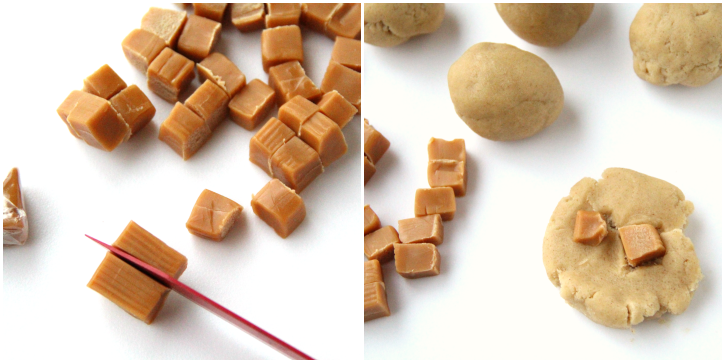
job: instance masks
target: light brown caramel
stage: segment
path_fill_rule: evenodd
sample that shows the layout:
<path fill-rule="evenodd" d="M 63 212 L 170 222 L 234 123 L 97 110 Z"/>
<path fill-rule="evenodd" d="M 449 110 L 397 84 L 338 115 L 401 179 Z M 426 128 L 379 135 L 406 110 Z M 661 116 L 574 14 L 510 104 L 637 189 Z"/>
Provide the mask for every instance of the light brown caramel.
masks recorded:
<path fill-rule="evenodd" d="M 388 306 L 385 288 L 383 282 L 373 282 L 375 283 L 365 284 L 364 289 L 365 289 L 364 296 L 364 322 L 382 317 L 390 316 L 390 311 Z"/>
<path fill-rule="evenodd" d="M 223 19 L 225 11 L 227 7 L 227 3 L 193 3 L 194 14 L 221 23 Z"/>
<path fill-rule="evenodd" d="M 149 31 L 141 29 L 133 29 L 122 42 L 123 53 L 131 65 L 145 74 L 150 64 L 166 46 L 166 42 L 155 34 Z"/>
<path fill-rule="evenodd" d="M 303 141 L 297 137 L 293 137 L 276 150 L 269 161 L 270 169 L 273 176 L 289 187 L 293 189 L 299 194 L 318 176 L 323 173 L 323 167 L 318 153 Z"/>
<path fill-rule="evenodd" d="M 267 13 L 265 20 L 265 24 L 266 28 L 270 28 L 291 25 L 298 25 L 301 13 L 301 8 L 299 3 L 267 3 Z"/>
<path fill-rule="evenodd" d="M 321 112 L 337 123 L 340 128 L 344 128 L 353 118 L 357 113 L 357 108 L 348 101 L 337 91 L 333 90 L 324 94 L 322 98 L 318 103 L 319 111 Z"/>
<path fill-rule="evenodd" d="M 307 77 L 304 70 L 298 61 L 292 61 L 269 68 L 269 83 L 276 93 L 276 101 L 278 106 L 281 106 L 295 96 L 299 95 L 313 102 L 317 102 L 322 97 L 322 92 L 315 85 L 309 77 Z"/>
<path fill-rule="evenodd" d="M 259 192 L 253 196 L 251 203 L 254 212 L 257 216 L 274 229 L 280 237 L 285 238 L 291 234 L 302 222 L 306 215 L 305 205 L 302 199 L 292 190 L 276 179 L 271 179 Z"/>
<path fill-rule="evenodd" d="M 248 32 L 258 30 L 264 28 L 265 22 L 265 12 L 263 3 L 231 3 L 231 16 L 232 22 L 236 28 L 242 32 Z"/>
<path fill-rule="evenodd" d="M 363 154 L 364 172 L 364 185 L 366 185 L 368 181 L 372 178 L 376 171 L 376 167 L 374 165 L 370 160 L 368 156 L 364 155 Z"/>
<path fill-rule="evenodd" d="M 204 120 L 187 107 L 182 104 L 177 102 L 166 120 L 161 125 L 159 131 L 159 140 L 163 141 L 185 160 L 187 160 L 195 154 L 208 140 L 211 136 L 211 131 Z"/>
<path fill-rule="evenodd" d="M 337 124 L 322 113 L 317 112 L 303 123 L 300 130 L 300 138 L 314 149 L 318 154 L 324 167 L 328 166 L 341 157 L 347 152 L 347 144 L 340 128 Z"/>
<path fill-rule="evenodd" d="M 428 145 L 428 154 L 429 160 L 452 160 L 466 162 L 466 156 L 465 141 L 462 139 L 455 139 L 451 141 L 435 138 L 430 138 Z"/>
<path fill-rule="evenodd" d="M 150 65 L 147 72 L 148 84 L 149 89 L 163 99 L 169 102 L 173 103 L 177 102 L 179 96 L 189 85 L 194 78 L 194 63 L 182 55 L 175 52 L 169 48 L 165 48 L 154 60 Z"/>
<path fill-rule="evenodd" d="M 180 11 L 151 7 L 141 20 L 141 28 L 155 34 L 165 41 L 167 47 L 174 48 L 176 47 L 177 41 L 187 20 L 187 16 L 185 11 Z"/>
<path fill-rule="evenodd" d="M 441 215 L 437 214 L 427 216 L 398 220 L 398 226 L 399 236 L 401 243 L 431 243 L 435 245 L 439 245 L 443 242 L 444 232 Z"/>
<path fill-rule="evenodd" d="M 392 259 L 394 254 L 393 245 L 400 242 L 398 233 L 393 226 L 386 226 L 364 236 L 364 251 L 366 256 L 369 260 L 376 259 L 383 263 Z"/>
<path fill-rule="evenodd" d="M 68 123 L 72 128 L 88 145 L 107 151 L 112 151 L 122 142 L 126 140 L 130 137 L 130 130 L 128 126 L 120 117 L 107 100 L 93 95 L 88 94 L 82 96 L 68 115 L 67 119 Z"/>
<path fill-rule="evenodd" d="M 182 54 L 193 60 L 198 62 L 205 58 L 209 55 L 221 36 L 221 23 L 196 15 L 190 15 L 178 41 L 177 50 Z"/>
<path fill-rule="evenodd" d="M 249 160 L 271 176 L 272 174 L 270 167 L 270 160 L 273 154 L 283 145 L 288 141 L 295 137 L 295 133 L 283 123 L 276 118 L 272 117 L 251 139 L 249 145 Z"/>
<path fill-rule="evenodd" d="M 332 60 L 329 64 L 320 87 L 323 93 L 325 93 L 336 90 L 360 111 L 361 109 L 361 74 L 358 72 L 344 66 L 339 63 Z"/>
<path fill-rule="evenodd" d="M 259 125 L 269 113 L 274 106 L 275 102 L 275 91 L 266 84 L 258 79 L 254 79 L 237 93 L 229 103 L 230 115 L 233 121 L 244 128 L 251 131 Z"/>
<path fill-rule="evenodd" d="M 377 164 L 389 147 L 390 143 L 385 137 L 365 120 L 364 127 L 364 152 L 370 159 L 373 164 Z"/>
<path fill-rule="evenodd" d="M 120 92 L 110 99 L 111 107 L 120 115 L 122 120 L 127 124 L 131 131 L 131 135 L 135 134 L 147 125 L 155 115 L 156 109 L 147 97 L 139 87 L 135 85 L 131 85 Z"/>
<path fill-rule="evenodd" d="M 332 17 L 327 24 L 326 31 L 327 36 L 334 40 L 338 36 L 349 38 L 360 38 L 361 28 L 361 20 L 362 8 L 360 3 L 345 3 L 335 9 L 335 11 Z"/>
<path fill-rule="evenodd" d="M 377 230 L 381 227 L 381 223 L 378 217 L 374 211 L 373 211 L 369 205 L 364 205 L 364 235 L 366 235 Z"/>
<path fill-rule="evenodd" d="M 441 187 L 437 188 L 416 189 L 415 204 L 414 211 L 416 217 L 420 217 L 435 214 L 440 214 L 443 221 L 452 220 L 455 214 L 456 208 L 455 196 L 452 188 L 448 187 Z"/>
<path fill-rule="evenodd" d="M 331 19 L 336 9 L 342 5 L 337 3 L 303 3 L 301 6 L 301 23 L 313 30 L 322 34 L 326 34 L 327 25 Z"/>
<path fill-rule="evenodd" d="M 632 266 L 637 266 L 645 262 L 664 256 L 666 252 L 666 249 L 657 230 L 653 225 L 647 224 L 632 225 L 619 228 L 619 235 L 623 245 L 627 257 L 628 263 Z"/>
<path fill-rule="evenodd" d="M 294 61 L 303 62 L 304 57 L 303 52 L 301 31 L 297 25 L 291 25 L 287 26 L 282 26 L 263 30 L 261 38 L 262 59 L 264 71 L 269 72 L 270 67 L 276 66 L 287 62 Z"/>
<path fill-rule="evenodd" d="M 82 91 L 98 96 L 107 100 L 109 99 L 127 87 L 126 83 L 121 79 L 118 75 L 108 64 L 105 64 L 92 74 L 83 80 L 83 86 Z"/>
<path fill-rule="evenodd" d="M 60 117 L 66 125 L 69 130 L 76 138 L 81 138 L 78 134 L 67 121 L 67 117 L 80 100 L 81 98 L 86 97 L 95 97 L 83 91 L 73 90 L 66 98 L 60 106 L 58 107 L 57 112 Z"/>
<path fill-rule="evenodd" d="M 607 236 L 608 232 L 606 221 L 604 220 L 599 212 L 579 210 L 577 212 L 574 229 L 573 239 L 574 241 L 592 246 L 596 246 L 600 244 L 603 239 Z"/>
<path fill-rule="evenodd" d="M 3 243 L 11 245 L 22 245 L 27 241 L 28 233 L 28 228 L 27 215 L 24 208 L 23 199 L 20 186 L 18 168 L 12 168 L 5 179 L 3 185 L 4 202 L 3 213 Z"/>
<path fill-rule="evenodd" d="M 188 262 L 186 257 L 169 246 L 133 221 L 130 222 L 112 245 L 126 252 L 148 264 L 153 266 L 178 279 L 185 270 Z"/>
<path fill-rule="evenodd" d="M 394 250 L 396 271 L 402 276 L 406 278 L 417 278 L 440 275 L 440 255 L 435 245 L 430 243 L 424 243 L 402 244 L 395 244 Z"/>
<path fill-rule="evenodd" d="M 370 260 L 364 262 L 364 285 L 377 282 L 384 283 L 380 262 L 377 260 Z"/>
<path fill-rule="evenodd" d="M 227 94 L 210 80 L 206 80 L 185 102 L 184 105 L 193 111 L 202 118 L 212 132 L 227 116 L 229 111 L 228 107 L 229 99 Z"/>
<path fill-rule="evenodd" d="M 319 107 L 312 102 L 301 96 L 295 96 L 279 108 L 278 114 L 278 118 L 289 127 L 299 136 L 301 132 L 301 128 L 302 124 L 319 111 Z"/>
<path fill-rule="evenodd" d="M 449 187 L 453 188 L 455 196 L 460 197 L 465 196 L 467 187 L 467 176 L 466 163 L 461 161 L 449 160 L 430 160 L 428 164 L 427 174 L 428 182 L 431 187 Z"/>
<path fill-rule="evenodd" d="M 216 241 L 220 241 L 224 239 L 236 220 L 241 216 L 242 206 L 228 198 L 207 189 L 204 189 L 198 198 L 186 223 L 186 227 L 189 232 L 198 236 Z"/>
<path fill-rule="evenodd" d="M 361 72 L 361 41 L 353 39 L 338 36 L 335 39 L 332 52 L 331 59 L 341 64 L 358 72 Z"/>
<path fill-rule="evenodd" d="M 197 71 L 199 75 L 199 80 L 201 84 L 206 80 L 210 80 L 225 91 L 230 98 L 239 92 L 246 84 L 246 77 L 235 64 L 222 54 L 216 52 L 211 54 L 201 62 L 197 64 Z"/>

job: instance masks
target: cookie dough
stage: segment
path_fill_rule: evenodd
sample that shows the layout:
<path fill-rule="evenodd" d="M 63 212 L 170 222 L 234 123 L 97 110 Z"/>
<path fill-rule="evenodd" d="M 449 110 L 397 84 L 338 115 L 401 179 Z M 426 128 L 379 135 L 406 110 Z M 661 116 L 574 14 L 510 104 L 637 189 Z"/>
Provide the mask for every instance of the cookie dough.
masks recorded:
<path fill-rule="evenodd" d="M 722 72 L 722 4 L 645 4 L 640 8 L 631 25 L 629 36 L 634 62 L 634 70 L 641 79 L 658 86 L 677 84 L 694 87 L 704 85 L 721 76 Z"/>
<path fill-rule="evenodd" d="M 519 4 L 496 4 L 497 11 L 509 29 L 522 39 L 532 44 L 549 47 L 553 47 L 561 45 L 573 38 L 579 29 L 589 19 L 595 4 L 587 3 L 547 4 L 540 3 L 534 4 Z"/>
<path fill-rule="evenodd" d="M 686 310 L 702 276 L 698 260 L 691 240 L 684 235 L 682 229 L 687 225 L 687 216 L 693 212 L 693 205 L 678 188 L 666 182 L 628 169 L 611 168 L 604 171 L 599 181 L 586 177 L 572 187 L 570 194 L 559 202 L 549 221 L 543 243 L 543 260 L 548 277 L 554 285 L 560 287 L 560 295 L 572 306 L 597 323 L 613 328 L 627 328 L 640 323 L 646 318 L 658 318 L 665 313 L 680 314 Z M 636 267 L 628 265 L 617 228 L 636 224 L 652 224 L 659 232 L 667 251 L 664 256 Z M 592 210 L 602 213 L 608 221 L 609 234 L 598 246 L 590 246 L 572 241 L 575 218 L 578 210 Z"/>
<path fill-rule="evenodd" d="M 408 41 L 411 37 L 436 31 L 440 26 L 443 20 L 445 11 L 445 4 L 401 3 L 365 3 L 364 8 L 364 41 L 369 44 L 382 47 L 392 47 Z"/>
<path fill-rule="evenodd" d="M 491 43 L 484 42 L 473 45 L 450 67 L 448 74 L 448 85 L 451 98 L 457 114 L 472 130 L 481 136 L 491 140 L 500 141 L 518 140 L 532 136 L 553 123 L 562 111 L 564 100 L 563 89 L 555 73 L 545 61 L 536 55 L 507 44 Z"/>

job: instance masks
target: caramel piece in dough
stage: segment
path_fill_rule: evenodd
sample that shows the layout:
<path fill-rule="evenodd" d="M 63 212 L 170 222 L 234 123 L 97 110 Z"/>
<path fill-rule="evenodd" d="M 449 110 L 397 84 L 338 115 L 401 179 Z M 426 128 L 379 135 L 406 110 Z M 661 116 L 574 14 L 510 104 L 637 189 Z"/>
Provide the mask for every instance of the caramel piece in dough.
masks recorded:
<path fill-rule="evenodd" d="M 619 234 L 627 257 L 628 263 L 632 266 L 637 266 L 645 262 L 665 255 L 666 249 L 656 228 L 650 224 L 641 224 L 639 225 L 632 225 L 619 228 Z"/>
<path fill-rule="evenodd" d="M 608 232 L 606 223 L 599 212 L 579 210 L 577 212 L 573 235 L 573 240 L 576 242 L 586 244 L 592 246 L 596 246 L 600 244 L 603 239 L 607 236 Z"/>

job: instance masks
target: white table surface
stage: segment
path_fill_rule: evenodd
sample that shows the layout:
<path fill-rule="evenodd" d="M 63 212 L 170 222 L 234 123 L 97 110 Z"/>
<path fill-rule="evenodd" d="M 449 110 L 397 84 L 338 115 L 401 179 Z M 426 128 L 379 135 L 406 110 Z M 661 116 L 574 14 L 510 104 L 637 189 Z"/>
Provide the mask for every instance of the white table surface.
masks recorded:
<path fill-rule="evenodd" d="M 397 220 L 413 216 L 414 189 L 426 187 L 427 143 L 431 136 L 447 139 L 464 138 L 467 146 L 469 180 L 467 196 L 458 199 L 455 219 L 444 223 L 445 239 L 440 247 L 441 275 L 409 281 L 396 274 L 392 261 L 383 267 L 389 305 L 393 315 L 365 323 L 365 358 L 426 358 L 617 359 L 722 358 L 722 77 L 699 89 L 676 86 L 661 88 L 642 81 L 634 74 L 628 38 L 629 26 L 640 5 L 596 5 L 590 19 L 570 42 L 557 48 L 536 47 L 518 38 L 505 25 L 492 4 L 447 4 L 445 21 L 436 33 L 418 37 L 402 45 L 386 49 L 364 44 L 365 116 L 392 144 L 377 166 L 377 172 L 365 188 L 365 204 L 370 204 L 384 225 L 397 226 Z M 542 261 L 542 242 L 548 220 L 559 200 L 583 177 L 599 178 L 606 167 L 627 167 L 667 181 L 679 187 L 696 208 L 684 233 L 693 240 L 704 277 L 685 313 L 639 324 L 632 331 L 613 329 L 596 324 L 567 304 L 547 278 Z M 477 136 L 456 115 L 446 86 L 448 68 L 469 46 L 482 41 L 508 43 L 541 56 L 554 69 L 564 89 L 565 106 L 557 121 L 534 137 L 514 142 L 493 142 Z"/>
<path fill-rule="evenodd" d="M 147 90 L 146 77 L 125 60 L 120 41 L 137 26 L 150 6 L 180 9 L 172 3 L 11 4 L 4 9 L 9 16 L 2 22 L 4 82 L 2 128 L 2 171 L 18 166 L 30 223 L 30 238 L 24 246 L 3 247 L 3 360 L 68 358 L 97 361 L 98 357 L 136 358 L 201 358 L 254 359 L 283 358 L 279 353 L 173 292 L 153 324 L 149 327 L 86 286 L 106 251 L 83 236 L 85 232 L 111 244 L 131 219 L 189 258 L 189 266 L 180 280 L 315 358 L 362 357 L 360 317 L 351 307 L 360 305 L 359 291 L 349 280 L 359 279 L 359 268 L 353 268 L 354 238 L 359 238 L 361 212 L 360 116 L 343 129 L 350 151 L 301 193 L 307 208 L 306 220 L 289 238 L 283 239 L 251 212 L 250 200 L 271 178 L 248 160 L 248 143 L 253 134 L 228 120 L 218 127 L 209 142 L 186 163 L 168 146 L 157 139 L 159 128 L 173 106 Z M 82 88 L 82 80 L 106 62 L 129 84 L 138 84 L 158 110 L 152 122 L 137 135 L 110 153 L 93 148 L 72 136 L 55 111 L 71 90 Z M 205 187 L 243 204 L 243 216 L 223 242 L 215 242 L 190 235 L 184 225 L 198 196 Z M 268 81 L 261 64 L 260 31 L 242 34 L 227 21 L 216 49 L 229 57 L 248 77 Z M 319 86 L 331 54 L 333 41 L 303 27 L 305 70 Z M 192 90 L 200 85 L 195 79 Z"/>

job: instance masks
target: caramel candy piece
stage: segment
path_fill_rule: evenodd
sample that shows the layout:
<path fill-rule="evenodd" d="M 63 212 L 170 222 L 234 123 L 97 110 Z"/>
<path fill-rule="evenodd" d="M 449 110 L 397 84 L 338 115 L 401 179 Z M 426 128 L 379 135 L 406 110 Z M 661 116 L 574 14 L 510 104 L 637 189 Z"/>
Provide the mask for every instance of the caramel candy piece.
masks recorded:
<path fill-rule="evenodd" d="M 131 135 L 135 134 L 148 124 L 155 115 L 156 109 L 142 90 L 135 85 L 131 85 L 110 99 L 111 107 L 120 115 L 122 120 L 127 124 L 130 129 Z"/>
<path fill-rule="evenodd" d="M 428 216 L 399 220 L 398 225 L 399 236 L 401 243 L 431 243 L 435 245 L 440 245 L 443 241 L 444 233 L 441 216 L 438 214 L 428 215 Z"/>
<path fill-rule="evenodd" d="M 322 98 L 318 103 L 319 111 L 321 112 L 338 124 L 339 128 L 344 128 L 353 118 L 357 113 L 357 108 L 348 101 L 337 91 L 333 90 L 324 94 Z"/>
<path fill-rule="evenodd" d="M 228 107 L 229 99 L 227 94 L 222 89 L 218 87 L 210 80 L 206 80 L 185 102 L 184 105 L 193 111 L 202 118 L 212 132 L 227 116 L 229 111 Z"/>
<path fill-rule="evenodd" d="M 455 196 L 460 197 L 465 196 L 467 187 L 467 174 L 465 162 L 461 162 L 452 160 L 431 160 L 428 164 L 428 170 L 427 172 L 428 182 L 431 187 L 449 187 L 453 188 Z"/>
<path fill-rule="evenodd" d="M 333 40 L 338 36 L 349 38 L 357 38 L 359 39 L 361 31 L 361 19 L 362 9 L 360 3 L 345 3 L 335 9 L 335 11 L 332 17 L 327 24 L 326 29 L 327 36 Z"/>
<path fill-rule="evenodd" d="M 269 161 L 270 170 L 273 176 L 298 193 L 300 193 L 318 176 L 323 173 L 323 166 L 321 162 L 319 154 L 312 148 L 299 138 L 293 137 L 281 146 L 272 156 Z"/>
<path fill-rule="evenodd" d="M 166 47 L 174 48 L 187 20 L 187 15 L 185 11 L 180 11 L 151 7 L 141 20 L 141 29 L 146 30 L 155 34 L 165 41 Z"/>
<path fill-rule="evenodd" d="M 220 38 L 221 30 L 221 23 L 196 15 L 190 15 L 178 41 L 177 49 L 180 53 L 197 62 L 207 57 Z"/>
<path fill-rule="evenodd" d="M 318 153 L 323 166 L 324 167 L 328 166 L 333 162 L 343 156 L 347 151 L 347 145 L 343 134 L 340 128 L 337 124 L 322 113 L 317 112 L 302 124 L 300 131 L 300 138 L 314 149 Z"/>
<path fill-rule="evenodd" d="M 265 22 L 265 12 L 263 3 L 231 3 L 231 16 L 232 22 L 236 28 L 242 32 L 248 32 L 258 30 L 264 28 Z"/>
<path fill-rule="evenodd" d="M 159 132 L 159 140 L 163 141 L 169 145 L 176 153 L 182 156 L 183 160 L 187 160 L 195 154 L 208 140 L 211 136 L 211 130 L 204 121 L 204 120 L 187 107 L 182 104 L 177 102 L 167 118 L 161 125 Z"/>
<path fill-rule="evenodd" d="M 82 98 L 87 96 L 90 97 L 94 97 L 88 93 L 76 90 L 73 90 L 66 98 L 60 106 L 58 107 L 57 112 L 60 117 L 64 122 L 69 130 L 76 138 L 80 138 L 79 134 L 74 130 L 67 120 L 68 116 L 73 109 L 80 100 Z"/>
<path fill-rule="evenodd" d="M 309 77 L 307 77 L 304 70 L 298 61 L 293 61 L 269 68 L 269 83 L 276 93 L 276 101 L 278 106 L 281 106 L 297 95 L 299 95 L 313 102 L 317 102 L 323 93 L 315 85 Z"/>
<path fill-rule="evenodd" d="M 331 58 L 332 60 L 341 64 L 358 72 L 361 72 L 361 42 L 358 40 L 337 36 L 333 48 Z"/>
<path fill-rule="evenodd" d="M 269 72 L 270 67 L 276 66 L 286 62 L 295 61 L 302 62 L 304 58 L 303 55 L 302 38 L 300 28 L 296 25 L 287 25 L 263 30 L 261 40 L 262 58 L 264 71 Z"/>
<path fill-rule="evenodd" d="M 384 283 L 383 278 L 380 262 L 377 260 L 370 260 L 364 262 L 364 285 L 377 282 Z"/>
<path fill-rule="evenodd" d="M 379 132 L 373 127 L 369 123 L 366 118 L 364 125 L 364 153 L 369 157 L 372 164 L 376 164 L 388 149 L 391 143 Z"/>
<path fill-rule="evenodd" d="M 280 237 L 285 238 L 291 234 L 301 223 L 304 219 L 306 215 L 305 205 L 302 199 L 292 190 L 276 179 L 272 179 L 255 195 L 253 195 L 251 203 L 254 212 L 257 216 L 274 229 Z"/>
<path fill-rule="evenodd" d="M 317 105 L 303 97 L 298 95 L 294 97 L 279 108 L 277 117 L 298 135 L 301 135 L 301 128 L 302 124 L 319 111 L 319 107 Z"/>
<path fill-rule="evenodd" d="M 154 60 L 149 67 L 147 73 L 149 89 L 163 99 L 169 102 L 174 103 L 178 101 L 179 94 L 183 92 L 189 85 L 194 78 L 194 62 L 168 48 L 165 48 Z"/>
<path fill-rule="evenodd" d="M 187 258 L 172 248 L 133 221 L 130 221 L 124 230 L 112 245 L 126 252 L 148 264 L 153 266 L 178 279 L 185 270 L 187 266 Z"/>
<path fill-rule="evenodd" d="M 465 162 L 466 158 L 465 141 L 462 139 L 455 139 L 451 141 L 435 138 L 430 138 L 428 145 L 428 154 L 429 160 L 452 160 Z"/>
<path fill-rule="evenodd" d="M 603 239 L 607 236 L 608 232 L 606 221 L 604 220 L 599 212 L 579 210 L 577 212 L 574 229 L 573 239 L 574 241 L 592 246 L 596 246 L 600 244 Z"/>
<path fill-rule="evenodd" d="M 126 84 L 108 64 L 105 64 L 92 74 L 84 79 L 82 91 L 98 96 L 107 100 L 109 99 L 127 87 Z"/>
<path fill-rule="evenodd" d="M 204 189 L 198 198 L 186 223 L 186 227 L 190 233 L 198 236 L 216 241 L 220 241 L 224 239 L 228 232 L 240 216 L 243 209 L 241 205 L 221 195 L 207 189 Z"/>
<path fill-rule="evenodd" d="M 258 79 L 254 79 L 232 98 L 229 104 L 230 114 L 233 121 L 244 128 L 251 131 L 263 120 L 273 107 L 275 103 L 275 91 L 266 84 Z"/>
<path fill-rule="evenodd" d="M 390 311 L 388 306 L 385 288 L 383 283 L 379 282 L 373 282 L 375 283 L 365 284 L 364 289 L 365 289 L 364 298 L 364 315 L 365 322 L 382 317 L 390 316 Z"/>
<path fill-rule="evenodd" d="M 647 224 L 632 225 L 619 228 L 619 235 L 625 251 L 629 265 L 634 267 L 639 265 L 644 262 L 664 256 L 666 252 L 666 249 L 657 230 L 653 225 Z"/>
<path fill-rule="evenodd" d="M 224 13 L 227 7 L 227 3 L 193 3 L 194 14 L 220 23 L 223 21 Z"/>
<path fill-rule="evenodd" d="M 145 74 L 150 64 L 166 46 L 166 42 L 155 34 L 149 31 L 141 29 L 133 29 L 124 39 L 122 43 L 123 52 L 130 64 Z"/>
<path fill-rule="evenodd" d="M 420 189 L 416 189 L 415 200 L 415 205 L 414 209 L 416 217 L 420 217 L 435 214 L 440 214 L 443 221 L 448 221 L 453 219 L 456 209 L 455 196 L 452 188 L 448 187 L 436 187 L 438 188 Z"/>
<path fill-rule="evenodd" d="M 105 297 L 133 316 L 143 321 L 147 324 L 151 324 L 154 320 L 164 303 L 171 290 L 109 252 L 107 252 L 103 260 L 88 283 L 87 286 Z"/>
<path fill-rule="evenodd" d="M 128 139 L 130 135 L 130 130 L 128 126 L 120 117 L 107 100 L 93 95 L 88 94 L 81 97 L 78 101 L 76 105 L 68 115 L 67 119 L 68 123 L 76 132 L 88 145 L 107 151 L 112 151 L 122 142 Z"/>
<path fill-rule="evenodd" d="M 343 4 L 336 3 L 303 3 L 301 6 L 301 23 L 313 30 L 320 33 L 325 34 L 328 22 L 331 20 L 335 10 Z"/>
<path fill-rule="evenodd" d="M 393 226 L 386 226 L 364 236 L 364 251 L 366 256 L 369 260 L 376 259 L 383 263 L 393 258 L 393 245 L 400 242 L 398 233 Z"/>
<path fill-rule="evenodd" d="M 366 185 L 368 181 L 372 178 L 376 171 L 376 167 L 374 165 L 370 160 L 368 156 L 364 155 L 363 157 L 364 169 L 364 185 Z"/>
<path fill-rule="evenodd" d="M 325 93 L 336 90 L 360 111 L 361 109 L 361 74 L 336 62 L 332 59 L 329 64 L 320 87 L 323 93 Z"/>
<path fill-rule="evenodd" d="M 430 243 L 423 243 L 405 244 L 397 243 L 394 248 L 396 271 L 402 276 L 406 278 L 417 278 L 440 275 L 440 255 L 435 245 Z"/>
<path fill-rule="evenodd" d="M 22 245 L 26 242 L 28 235 L 28 225 L 27 216 L 24 207 L 23 199 L 20 187 L 18 168 L 12 168 L 5 179 L 3 185 L 4 202 L 3 215 L 3 241 L 4 245 Z"/>
<path fill-rule="evenodd" d="M 246 77 L 235 64 L 222 54 L 216 52 L 211 54 L 201 62 L 197 64 L 197 69 L 199 76 L 199 81 L 203 83 L 206 80 L 210 80 L 225 91 L 230 98 L 232 97 L 246 85 Z"/>
<path fill-rule="evenodd" d="M 270 28 L 291 25 L 298 25 L 301 13 L 301 8 L 299 3 L 268 3 L 267 6 L 268 13 L 265 19 L 265 24 L 266 28 Z"/>
<path fill-rule="evenodd" d="M 364 210 L 364 235 L 366 235 L 377 230 L 382 226 L 379 219 L 375 212 L 373 211 L 369 205 L 365 205 Z"/>
<path fill-rule="evenodd" d="M 271 176 L 272 176 L 270 161 L 273 154 L 283 145 L 288 141 L 295 137 L 295 133 L 283 123 L 276 118 L 272 117 L 251 139 L 249 145 L 249 160 L 258 166 Z"/>

